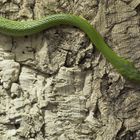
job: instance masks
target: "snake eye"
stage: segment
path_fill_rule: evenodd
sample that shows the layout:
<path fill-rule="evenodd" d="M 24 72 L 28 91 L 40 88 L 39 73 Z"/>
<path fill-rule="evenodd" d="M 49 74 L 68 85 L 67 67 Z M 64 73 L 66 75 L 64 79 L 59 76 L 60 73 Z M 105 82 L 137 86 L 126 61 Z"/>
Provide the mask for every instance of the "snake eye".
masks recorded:
<path fill-rule="evenodd" d="M 27 35 L 24 36 L 27 40 L 28 36 Z"/>

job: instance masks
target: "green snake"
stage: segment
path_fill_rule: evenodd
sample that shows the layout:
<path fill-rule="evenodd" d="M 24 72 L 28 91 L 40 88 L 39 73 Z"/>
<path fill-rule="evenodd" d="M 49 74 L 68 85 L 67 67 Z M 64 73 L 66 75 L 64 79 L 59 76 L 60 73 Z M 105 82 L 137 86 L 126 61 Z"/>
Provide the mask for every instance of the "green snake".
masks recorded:
<path fill-rule="evenodd" d="M 43 19 L 29 21 L 25 21 L 19 22 L 21 21 L 15 21 L 0 17 L 0 33 L 10 36 L 22 36 L 31 35 L 42 31 L 43 30 L 56 26 L 61 25 L 71 25 L 77 27 L 83 31 L 88 36 L 91 41 L 96 47 L 105 57 L 117 70 L 121 75 L 130 80 L 136 82 L 140 82 L 140 72 L 134 65 L 134 64 L 117 55 L 105 42 L 101 35 L 97 32 L 87 20 L 81 17 L 75 15 L 69 14 L 55 14 L 47 17 L 41 18 Z"/>

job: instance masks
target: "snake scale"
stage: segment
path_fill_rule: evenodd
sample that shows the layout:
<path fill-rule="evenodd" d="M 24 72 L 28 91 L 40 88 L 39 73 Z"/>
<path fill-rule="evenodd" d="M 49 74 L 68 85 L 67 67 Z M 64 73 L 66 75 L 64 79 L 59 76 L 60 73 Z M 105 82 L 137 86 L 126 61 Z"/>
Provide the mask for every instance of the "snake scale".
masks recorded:
<path fill-rule="evenodd" d="M 31 35 L 42 31 L 43 30 L 56 26 L 61 25 L 71 25 L 77 27 L 83 31 L 89 38 L 90 40 L 96 47 L 105 57 L 116 69 L 119 73 L 127 79 L 132 81 L 135 82 L 140 83 L 140 72 L 134 65 L 134 64 L 123 58 L 119 56 L 107 45 L 102 37 L 92 26 L 87 20 L 81 17 L 75 15 L 69 14 L 53 14 L 55 15 L 51 15 L 38 20 L 26 21 L 21 21 L 23 22 L 10 20 L 2 17 L 0 17 L 0 33 L 10 36 L 20 36 Z"/>

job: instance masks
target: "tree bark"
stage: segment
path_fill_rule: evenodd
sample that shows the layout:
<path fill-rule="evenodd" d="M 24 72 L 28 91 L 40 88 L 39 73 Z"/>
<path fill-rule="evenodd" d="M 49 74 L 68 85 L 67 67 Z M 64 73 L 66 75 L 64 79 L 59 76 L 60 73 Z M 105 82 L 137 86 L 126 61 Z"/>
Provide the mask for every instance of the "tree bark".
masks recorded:
<path fill-rule="evenodd" d="M 47 30 L 32 36 L 16 38 L 0 34 L 0 139 L 3 140 L 140 140 L 140 85 L 136 85 L 124 79 L 96 49 L 90 42 L 86 35 L 79 29 L 67 26 L 62 26 Z M 140 69 L 140 1 L 138 0 L 0 0 L 0 15 L 7 18 L 20 21 L 24 20 L 39 19 L 45 16 L 56 13 L 71 13 L 85 17 L 101 34 L 112 49 L 119 55 L 134 62 L 137 68 Z"/>

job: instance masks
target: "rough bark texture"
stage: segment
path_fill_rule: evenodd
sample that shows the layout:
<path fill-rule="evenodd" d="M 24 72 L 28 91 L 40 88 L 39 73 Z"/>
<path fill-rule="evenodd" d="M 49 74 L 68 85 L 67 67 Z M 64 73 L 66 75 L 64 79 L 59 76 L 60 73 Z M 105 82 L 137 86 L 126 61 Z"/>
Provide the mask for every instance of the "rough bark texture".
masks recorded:
<path fill-rule="evenodd" d="M 29 37 L 15 38 L 10 37 L 0 34 L 0 140 L 140 140 L 140 85 L 136 85 L 129 82 L 119 75 L 99 52 L 94 47 L 84 33 L 77 29 L 72 27 L 62 26 L 45 31 Z M 44 16 L 55 13 L 73 13 L 87 18 L 91 23 L 102 35 L 111 48 L 120 55 L 131 60 L 140 69 L 140 0 L 0 0 L 0 15 L 7 18 L 17 20 L 21 20 L 38 19 Z"/>

